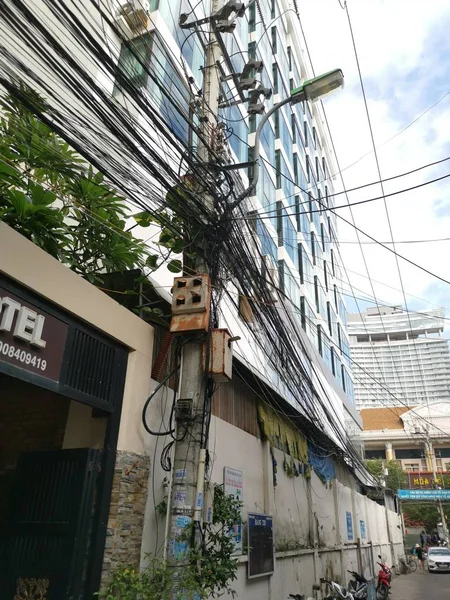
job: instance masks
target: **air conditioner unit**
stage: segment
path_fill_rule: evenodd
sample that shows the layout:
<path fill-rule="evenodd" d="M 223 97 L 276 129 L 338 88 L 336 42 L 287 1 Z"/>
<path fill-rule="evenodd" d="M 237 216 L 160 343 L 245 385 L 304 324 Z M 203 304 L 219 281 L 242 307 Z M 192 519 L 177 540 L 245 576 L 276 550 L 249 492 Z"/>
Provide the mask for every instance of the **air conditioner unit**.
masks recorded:
<path fill-rule="evenodd" d="M 140 0 L 130 0 L 121 6 L 116 15 L 116 22 L 123 35 L 128 39 L 132 39 L 137 37 L 148 31 L 149 25 L 149 15 Z"/>

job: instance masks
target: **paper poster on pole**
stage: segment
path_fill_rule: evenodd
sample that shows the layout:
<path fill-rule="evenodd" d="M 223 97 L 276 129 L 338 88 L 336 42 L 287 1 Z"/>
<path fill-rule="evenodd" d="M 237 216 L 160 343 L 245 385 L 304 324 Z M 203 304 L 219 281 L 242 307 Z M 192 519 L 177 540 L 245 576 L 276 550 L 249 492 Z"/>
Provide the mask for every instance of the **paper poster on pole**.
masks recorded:
<path fill-rule="evenodd" d="M 224 466 L 224 493 L 231 496 L 235 499 L 241 502 L 243 501 L 243 471 Z M 243 548 L 242 522 L 234 525 L 234 533 L 233 537 L 235 546 L 235 550 L 233 554 L 242 554 Z"/>

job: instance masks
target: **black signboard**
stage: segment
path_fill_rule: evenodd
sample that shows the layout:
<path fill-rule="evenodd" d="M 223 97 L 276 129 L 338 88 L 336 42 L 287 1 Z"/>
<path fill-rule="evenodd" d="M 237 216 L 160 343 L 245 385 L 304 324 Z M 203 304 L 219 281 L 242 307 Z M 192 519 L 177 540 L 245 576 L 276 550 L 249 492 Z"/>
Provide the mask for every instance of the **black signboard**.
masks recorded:
<path fill-rule="evenodd" d="M 270 575 L 274 572 L 274 554 L 273 531 L 273 517 L 267 515 L 250 513 L 247 518 L 248 534 L 248 578 L 253 578 Z"/>
<path fill-rule="evenodd" d="M 63 357 L 69 328 L 67 324 L 23 298 L 0 286 L 0 362 L 5 362 L 45 378 L 58 382 L 60 378 Z"/>

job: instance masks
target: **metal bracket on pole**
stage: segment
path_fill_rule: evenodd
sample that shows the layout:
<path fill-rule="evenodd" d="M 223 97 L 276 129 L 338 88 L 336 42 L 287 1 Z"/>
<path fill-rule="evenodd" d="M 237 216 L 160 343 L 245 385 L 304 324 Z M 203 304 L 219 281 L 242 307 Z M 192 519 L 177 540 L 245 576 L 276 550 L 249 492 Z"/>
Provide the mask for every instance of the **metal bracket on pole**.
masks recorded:
<path fill-rule="evenodd" d="M 227 3 L 213 14 L 205 18 L 187 23 L 187 19 L 190 13 L 182 13 L 179 17 L 179 26 L 183 29 L 188 29 L 210 23 L 215 24 L 219 31 L 231 33 L 235 28 L 235 19 L 244 16 L 245 12 L 245 7 L 244 3 L 233 0 L 229 0 Z M 230 16 L 235 13 L 234 18 L 230 20 Z"/>

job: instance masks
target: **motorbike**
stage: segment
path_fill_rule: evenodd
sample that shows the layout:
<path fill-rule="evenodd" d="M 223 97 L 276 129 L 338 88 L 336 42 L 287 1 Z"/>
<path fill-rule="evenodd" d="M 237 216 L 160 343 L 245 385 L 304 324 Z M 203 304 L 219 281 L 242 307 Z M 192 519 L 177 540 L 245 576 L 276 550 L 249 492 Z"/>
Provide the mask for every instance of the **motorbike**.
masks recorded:
<path fill-rule="evenodd" d="M 353 577 L 353 579 L 349 581 L 349 590 L 355 600 L 366 600 L 368 596 L 368 587 L 369 583 L 367 579 L 362 575 L 361 575 L 356 572 L 348 570 L 348 571 Z"/>
<path fill-rule="evenodd" d="M 381 567 L 378 573 L 377 590 L 377 600 L 386 600 L 390 592 L 391 587 L 392 571 L 395 565 L 389 568 L 386 563 L 378 562 L 377 564 Z M 381 554 L 377 557 L 382 560 Z"/>
<path fill-rule="evenodd" d="M 330 589 L 330 593 L 326 596 L 324 600 L 354 600 L 353 594 L 344 587 L 337 583 L 323 578 L 320 579 L 321 584 L 326 584 Z"/>

